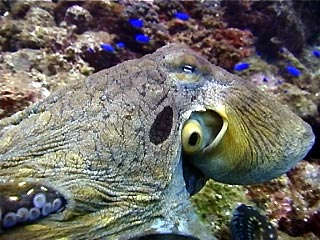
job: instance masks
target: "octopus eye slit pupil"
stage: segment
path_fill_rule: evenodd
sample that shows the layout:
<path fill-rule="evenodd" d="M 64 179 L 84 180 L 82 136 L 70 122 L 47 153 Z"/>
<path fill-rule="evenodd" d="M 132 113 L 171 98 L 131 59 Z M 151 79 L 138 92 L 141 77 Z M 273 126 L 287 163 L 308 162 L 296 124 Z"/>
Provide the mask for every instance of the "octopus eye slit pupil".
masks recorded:
<path fill-rule="evenodd" d="M 195 72 L 195 67 L 190 65 L 184 65 L 183 67 L 183 71 L 186 73 L 191 74 Z"/>
<path fill-rule="evenodd" d="M 199 138 L 199 134 L 195 132 L 191 134 L 189 138 L 188 143 L 190 146 L 195 146 L 198 142 Z"/>

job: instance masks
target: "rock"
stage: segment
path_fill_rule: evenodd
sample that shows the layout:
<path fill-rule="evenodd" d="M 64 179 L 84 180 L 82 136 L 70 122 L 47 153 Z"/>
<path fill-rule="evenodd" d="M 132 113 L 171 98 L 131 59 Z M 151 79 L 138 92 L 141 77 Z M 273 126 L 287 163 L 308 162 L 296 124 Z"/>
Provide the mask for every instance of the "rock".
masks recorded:
<path fill-rule="evenodd" d="M 72 5 L 74 6 L 69 7 L 66 12 L 65 14 L 65 18 L 64 18 L 67 24 L 76 26 L 76 33 L 80 34 L 87 30 L 93 18 L 89 11 L 86 9 L 82 7 L 77 5 Z"/>

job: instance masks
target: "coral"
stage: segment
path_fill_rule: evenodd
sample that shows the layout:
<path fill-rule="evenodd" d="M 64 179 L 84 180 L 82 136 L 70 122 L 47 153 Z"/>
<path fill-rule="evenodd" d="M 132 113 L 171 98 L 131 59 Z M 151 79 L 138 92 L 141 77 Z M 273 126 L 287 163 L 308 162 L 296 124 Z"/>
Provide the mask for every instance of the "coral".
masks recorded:
<path fill-rule="evenodd" d="M 53 17 L 45 10 L 37 7 L 34 7 L 29 9 L 23 20 L 13 20 L 8 17 L 5 18 L 2 25 L 0 25 L 0 40 L 2 37 L 3 47 L 3 51 L 15 51 L 21 48 L 30 48 L 34 49 L 47 48 L 56 50 L 56 49 L 61 47 L 69 36 L 67 29 L 61 29 L 56 27 Z"/>
<path fill-rule="evenodd" d="M 96 71 L 113 66 L 123 61 L 134 57 L 135 55 L 123 49 L 119 48 L 112 52 L 103 50 L 101 47 L 101 43 L 108 44 L 114 48 L 115 48 L 114 39 L 115 36 L 103 31 L 94 32 L 88 31 L 83 34 L 79 36 L 72 46 L 68 47 L 65 51 L 70 59 L 79 61 L 81 59 L 87 63 Z"/>
<path fill-rule="evenodd" d="M 7 12 L 8 10 L 9 12 L 9 7 L 7 2 L 3 1 L 0 1 L 0 16 L 1 16 Z"/>
<path fill-rule="evenodd" d="M 172 18 L 167 21 L 168 30 L 174 41 L 183 42 L 198 50 L 212 62 L 227 69 L 231 70 L 236 63 L 249 56 L 253 53 L 253 36 L 251 32 L 229 27 L 223 22 L 221 12 L 223 12 L 219 2 L 211 1 L 204 1 L 207 8 L 195 1 L 189 2 L 188 1 L 180 3 L 184 5 L 175 6 L 175 9 L 169 10 L 168 9 L 174 6 L 168 4 L 163 8 L 164 3 L 160 6 L 160 10 L 166 9 L 166 12 L 171 12 L 180 11 L 189 13 L 191 18 L 187 21 L 183 21 Z"/>
<path fill-rule="evenodd" d="M 0 74 L 1 78 L 0 89 L 0 118 L 11 115 L 16 112 L 21 110 L 40 99 L 47 97 L 51 91 L 55 91 L 60 87 L 69 84 L 73 81 L 80 81 L 84 79 L 86 74 L 87 75 L 93 72 L 92 71 L 87 64 L 82 61 L 77 62 L 77 64 L 71 66 L 62 55 L 53 53 L 52 54 L 48 54 L 39 50 L 29 49 L 22 49 L 15 52 L 8 52 L 3 54 L 0 63 Z"/>
<path fill-rule="evenodd" d="M 309 222 L 310 226 L 311 227 L 309 227 L 312 232 L 319 238 L 320 238 L 320 210 L 318 210 L 314 212 L 310 218 L 308 222 Z"/>
<path fill-rule="evenodd" d="M 8 117 L 14 113 L 22 110 L 37 100 L 36 93 L 20 86 L 23 85 L 20 83 L 18 87 L 13 87 L 11 88 L 7 86 L 0 85 L 0 118 Z M 12 76 L 16 79 L 20 77 L 21 79 L 22 77 L 23 76 L 14 75 L 16 76 Z"/>
<path fill-rule="evenodd" d="M 241 186 L 237 186 L 218 183 L 211 180 L 209 180 L 206 184 L 204 188 L 197 194 L 192 197 L 192 201 L 196 210 L 203 221 L 210 225 L 210 227 L 215 235 L 221 235 L 228 234 L 227 226 L 225 224 L 230 222 L 232 212 L 235 207 L 238 203 L 247 202 L 245 197 L 244 188 Z"/>
<path fill-rule="evenodd" d="M 55 26 L 55 22 L 53 17 L 49 12 L 44 9 L 37 7 L 31 7 L 27 13 L 26 12 L 25 21 L 29 24 L 34 26 L 45 27 L 53 27 Z"/>
<path fill-rule="evenodd" d="M 72 5 L 74 6 L 69 7 L 66 11 L 64 20 L 67 24 L 76 26 L 76 30 L 75 30 L 77 34 L 81 34 L 82 33 L 88 29 L 93 18 L 89 11 L 80 6 L 76 5 Z"/>
<path fill-rule="evenodd" d="M 253 43 L 253 36 L 251 32 L 237 29 L 233 28 L 226 28 L 228 29 L 215 30 L 210 38 L 212 38 L 211 44 L 213 44 L 212 55 L 218 59 L 217 64 L 227 69 L 232 69 L 235 64 L 236 63 L 249 56 L 253 53 L 252 47 Z"/>
<path fill-rule="evenodd" d="M 30 1 L 5 1 L 5 4 L 7 8 L 10 13 L 10 16 L 15 19 L 19 19 L 24 18 L 30 9 L 35 7 L 40 8 L 48 12 L 52 15 L 53 14 L 53 10 L 55 6 L 55 3 L 52 1 L 36 1 L 38 2 Z M 43 16 L 39 16 L 40 19 Z"/>
<path fill-rule="evenodd" d="M 46 91 L 40 87 L 37 83 L 32 80 L 26 72 L 29 71 L 31 65 L 33 60 L 38 56 L 39 52 L 35 50 L 23 50 L 13 54 L 4 54 L 2 59 L 0 63 L 0 74 L 1 78 L 0 87 L 0 118 L 6 117 L 11 115 L 16 112 L 22 110 L 26 107 L 35 102 L 41 98 L 46 96 Z"/>
<path fill-rule="evenodd" d="M 317 115 L 317 108 L 316 104 L 312 100 L 312 96 L 309 92 L 302 90 L 294 85 L 286 83 L 285 83 L 281 85 L 280 84 L 276 91 L 273 92 L 278 95 L 278 99 L 282 102 L 288 104 L 293 111 L 303 118 L 307 119 L 309 118 Z"/>
<path fill-rule="evenodd" d="M 213 62 L 228 69 L 232 69 L 235 63 L 252 54 L 253 38 L 250 32 L 227 27 L 221 19 L 222 14 L 219 2 L 204 1 L 207 8 L 203 8 L 201 4 L 196 2 L 162 1 L 147 2 L 143 1 L 135 3 L 129 1 L 120 3 L 109 1 L 95 1 L 73 2 L 62 1 L 55 4 L 53 9 L 48 7 L 41 9 L 28 4 L 11 5 L 20 9 L 15 16 L 24 20 L 14 20 L 23 23 L 10 25 L 11 22 L 9 18 L 2 32 L 12 32 L 9 38 L 4 36 L 6 50 L 15 50 L 21 47 L 29 47 L 34 49 L 47 48 L 53 51 L 63 51 L 82 35 L 86 34 L 85 30 L 96 32 L 102 31 L 113 36 L 110 41 L 97 42 L 93 45 L 99 45 L 103 43 L 114 45 L 118 40 L 126 44 L 125 54 L 118 56 L 118 52 L 111 56 L 112 60 L 116 56 L 121 61 L 129 59 L 133 56 L 138 57 L 143 54 L 152 52 L 166 43 L 180 41 L 185 42 L 205 55 Z M 76 50 L 87 62 L 89 58 L 90 64 L 98 70 L 113 64 L 98 64 L 97 61 L 92 61 L 89 52 Z M 144 23 L 144 27 L 136 28 L 130 24 L 130 19 L 138 19 Z M 190 14 L 190 18 L 185 21 L 173 17 L 180 12 Z M 136 41 L 136 37 L 140 35 L 148 36 L 149 42 Z M 119 61 L 109 61 L 115 64 Z M 35 25 L 42 26 L 35 29 Z M 204 17 L 199 19 L 198 14 Z M 19 26 L 16 30 L 14 26 Z M 54 16 L 50 12 L 54 12 Z"/>
<path fill-rule="evenodd" d="M 5 20 L 1 20 L 0 31 L 0 50 L 5 51 L 12 51 L 16 50 L 16 48 L 13 43 L 14 40 L 13 39 L 16 35 L 20 33 L 21 31 L 15 23 L 11 21 L 7 21 L 4 19 Z"/>
<path fill-rule="evenodd" d="M 220 6 L 222 1 L 218 0 L 205 0 L 203 1 L 183 1 L 181 2 L 186 10 L 196 19 L 198 20 L 202 20 L 206 17 L 207 18 L 211 16 L 211 20 L 214 16 L 217 17 L 221 16 L 222 10 Z"/>
<path fill-rule="evenodd" d="M 320 3 L 313 4 L 307 1 L 303 2 L 295 1 L 223 1 L 223 5 L 226 9 L 225 20 L 232 26 L 242 29 L 251 29 L 254 35 L 258 37 L 256 45 L 259 52 L 269 56 L 276 56 L 279 49 L 285 46 L 293 53 L 300 54 L 307 41 L 312 41 L 314 33 L 319 31 L 319 26 L 314 23 L 320 21 L 319 16 L 316 10 Z"/>
<path fill-rule="evenodd" d="M 311 226 L 318 226 L 315 221 L 318 217 L 318 211 L 320 208 L 320 188 L 319 184 L 320 170 L 320 165 L 316 163 L 310 163 L 303 161 L 285 176 L 267 183 L 247 187 L 249 196 L 253 202 L 263 209 L 265 209 L 268 216 L 277 225 L 280 230 L 285 232 L 291 236 L 302 236 L 307 238 L 305 239 L 314 239 L 319 234 L 318 230 L 319 229 Z"/>

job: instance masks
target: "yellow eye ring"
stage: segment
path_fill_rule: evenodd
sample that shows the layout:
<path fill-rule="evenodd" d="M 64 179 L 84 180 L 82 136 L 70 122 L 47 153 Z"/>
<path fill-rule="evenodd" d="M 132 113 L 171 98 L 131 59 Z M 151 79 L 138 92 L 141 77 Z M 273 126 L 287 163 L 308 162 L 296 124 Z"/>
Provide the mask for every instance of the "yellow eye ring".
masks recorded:
<path fill-rule="evenodd" d="M 197 152 L 202 149 L 203 141 L 203 133 L 202 128 L 200 124 L 197 120 L 191 119 L 189 119 L 184 125 L 182 131 L 182 145 L 184 152 L 188 154 L 192 154 Z"/>

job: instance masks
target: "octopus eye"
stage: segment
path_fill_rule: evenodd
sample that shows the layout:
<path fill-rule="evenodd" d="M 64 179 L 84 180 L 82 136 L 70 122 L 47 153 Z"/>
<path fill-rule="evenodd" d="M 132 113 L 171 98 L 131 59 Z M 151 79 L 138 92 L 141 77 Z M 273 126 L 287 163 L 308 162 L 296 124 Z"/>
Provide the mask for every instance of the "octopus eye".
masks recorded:
<path fill-rule="evenodd" d="M 182 131 L 182 145 L 185 152 L 189 154 L 195 153 L 201 149 L 203 144 L 203 132 L 202 128 L 200 124 L 197 120 L 191 119 L 189 119 L 185 124 Z"/>
<path fill-rule="evenodd" d="M 221 141 L 221 137 L 224 133 L 223 126 L 223 121 L 220 115 L 213 111 L 207 111 L 203 112 L 196 112 L 192 113 L 190 117 L 186 122 L 183 127 L 182 132 L 182 146 L 185 153 L 189 155 L 193 155 L 197 154 L 204 149 L 209 146 L 214 147 Z"/>
<path fill-rule="evenodd" d="M 183 68 L 183 72 L 190 74 L 191 74 L 195 72 L 195 67 L 190 65 L 184 65 Z"/>

